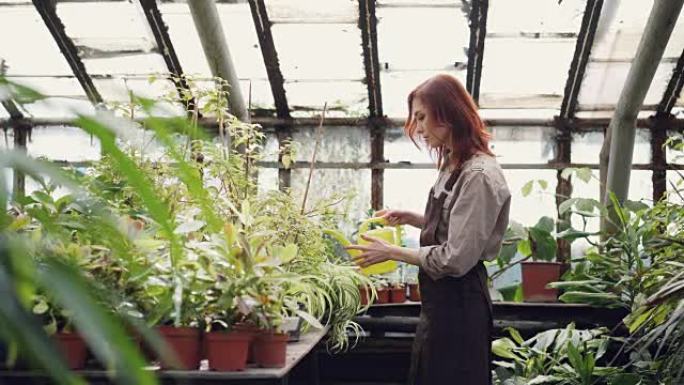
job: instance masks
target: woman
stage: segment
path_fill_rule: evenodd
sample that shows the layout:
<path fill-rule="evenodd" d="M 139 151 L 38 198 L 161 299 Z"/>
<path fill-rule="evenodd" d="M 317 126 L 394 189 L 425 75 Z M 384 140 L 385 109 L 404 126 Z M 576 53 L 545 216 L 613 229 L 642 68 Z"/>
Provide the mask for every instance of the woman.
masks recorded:
<path fill-rule="evenodd" d="M 439 176 L 429 195 L 425 215 L 399 210 L 382 210 L 375 214 L 387 219 L 390 225 L 410 225 L 421 229 L 420 246 L 417 250 L 395 246 L 376 238 L 363 236 L 370 244 L 349 246 L 363 252 L 355 260 L 363 267 L 391 259 L 419 266 L 419 279 L 422 301 L 421 319 L 414 342 L 409 383 L 423 385 L 488 385 L 491 381 L 490 367 L 492 316 L 486 270 L 482 261 L 494 259 L 499 250 L 507 227 L 510 204 L 510 194 L 501 169 L 488 146 L 489 135 L 472 99 L 458 80 L 448 75 L 437 75 L 420 84 L 408 97 L 409 116 L 405 126 L 406 133 L 415 142 L 420 138 L 438 157 Z"/>

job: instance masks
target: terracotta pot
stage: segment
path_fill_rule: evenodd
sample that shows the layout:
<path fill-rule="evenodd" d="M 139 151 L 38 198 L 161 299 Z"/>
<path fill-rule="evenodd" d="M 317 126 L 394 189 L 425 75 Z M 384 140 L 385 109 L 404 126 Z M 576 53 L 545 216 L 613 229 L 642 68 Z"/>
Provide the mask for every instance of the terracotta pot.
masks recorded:
<path fill-rule="evenodd" d="M 409 292 L 409 299 L 412 301 L 416 302 L 420 302 L 421 298 L 419 286 L 417 283 L 411 283 L 413 284 L 408 284 Z"/>
<path fill-rule="evenodd" d="M 367 287 L 363 286 L 359 286 L 360 298 L 360 299 L 362 305 L 367 305 L 369 301 L 370 296 Z"/>
<path fill-rule="evenodd" d="M 247 335 L 250 337 L 249 341 L 247 359 L 248 364 L 254 363 L 256 362 L 254 354 L 254 346 L 257 335 L 261 333 L 261 329 L 255 325 L 251 324 L 243 323 L 238 323 L 232 326 L 232 330 L 236 332 L 240 332 Z"/>
<path fill-rule="evenodd" d="M 87 348 L 85 342 L 78 333 L 60 333 L 53 334 L 52 338 L 56 343 L 58 349 L 62 354 L 65 359 L 68 366 L 71 370 L 82 369 L 85 365 L 87 353 Z"/>
<path fill-rule="evenodd" d="M 247 362 L 248 348 L 253 335 L 249 332 L 210 332 L 205 335 L 207 347 L 207 356 L 210 370 L 227 371 L 240 371 L 245 369 Z"/>
<path fill-rule="evenodd" d="M 556 302 L 558 295 L 558 289 L 546 288 L 546 285 L 551 282 L 559 281 L 562 264 L 557 262 L 533 262 L 522 262 L 522 288 L 524 301 L 529 302 Z"/>
<path fill-rule="evenodd" d="M 377 290 L 376 288 L 377 294 L 376 303 L 380 304 L 384 304 L 389 302 L 389 289 L 385 288 L 378 288 Z"/>
<path fill-rule="evenodd" d="M 287 334 L 269 332 L 265 331 L 258 335 L 255 340 L 254 347 L 254 353 L 256 362 L 258 366 L 266 368 L 277 368 L 285 366 L 286 362 L 286 356 L 288 336 Z"/>
<path fill-rule="evenodd" d="M 199 366 L 201 355 L 200 333 L 198 328 L 183 327 L 161 326 L 156 329 L 178 359 L 180 365 L 179 369 L 190 370 L 196 370 Z M 171 362 L 161 362 L 162 368 L 167 369 L 172 367 Z"/>
<path fill-rule="evenodd" d="M 390 290 L 390 302 L 395 303 L 401 303 L 405 302 L 407 298 L 406 293 L 406 287 L 402 285 L 401 287 L 392 287 Z"/>

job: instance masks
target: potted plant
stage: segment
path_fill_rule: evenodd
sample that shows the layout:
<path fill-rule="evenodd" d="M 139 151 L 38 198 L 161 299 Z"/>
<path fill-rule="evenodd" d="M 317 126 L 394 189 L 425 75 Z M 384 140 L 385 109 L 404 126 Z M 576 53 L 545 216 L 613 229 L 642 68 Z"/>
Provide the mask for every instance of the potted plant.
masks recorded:
<path fill-rule="evenodd" d="M 411 277 L 407 279 L 407 285 L 408 289 L 409 297 L 408 297 L 410 301 L 419 302 L 421 301 L 421 298 L 419 284 L 416 277 Z"/>
<path fill-rule="evenodd" d="M 504 271 L 517 263 L 521 263 L 523 299 L 527 302 L 557 302 L 558 293 L 557 289 L 547 288 L 548 284 L 559 280 L 562 264 L 555 261 L 557 248 L 556 240 L 554 236 L 555 222 L 551 217 L 543 217 L 533 226 L 528 228 L 514 222 L 507 230 L 502 248 L 497 258 L 500 269 L 493 277 L 494 278 Z M 520 255 L 519 261 L 511 262 L 516 255 Z"/>
<path fill-rule="evenodd" d="M 182 277 L 163 274 L 153 277 L 152 282 L 161 286 L 154 289 L 150 286 L 150 292 L 155 294 L 154 308 L 142 311 L 149 316 L 147 322 L 153 325 L 168 347 L 170 355 L 159 357 L 161 367 L 165 369 L 176 368 L 187 370 L 193 370 L 198 369 L 201 358 L 201 329 L 199 312 L 207 291 L 208 282 L 201 286 L 189 268 L 188 270 L 180 270 Z"/>
<path fill-rule="evenodd" d="M 84 369 L 87 356 L 87 346 L 84 340 L 71 324 L 70 318 L 68 312 L 55 306 L 48 298 L 39 294 L 34 295 L 32 311 L 36 315 L 42 319 L 44 323 L 43 327 L 46 332 L 52 339 L 61 353 L 68 367 L 73 370 Z"/>
<path fill-rule="evenodd" d="M 390 302 L 390 296 L 389 285 L 386 279 L 378 277 L 374 277 L 374 285 L 377 296 L 374 303 L 381 304 L 385 304 Z"/>
<path fill-rule="evenodd" d="M 388 288 L 389 292 L 389 298 L 391 303 L 401 303 L 405 302 L 407 298 L 406 291 L 406 285 L 402 282 L 397 280 L 390 283 Z"/>
<path fill-rule="evenodd" d="M 232 279 L 223 285 L 219 284 L 215 290 L 211 290 L 206 294 L 207 301 L 204 306 L 203 310 L 206 327 L 205 340 L 205 350 L 210 370 L 225 371 L 240 371 L 245 369 L 248 359 L 249 347 L 254 337 L 254 331 L 236 326 L 242 318 L 238 310 L 238 303 L 241 292 L 239 279 Z"/>

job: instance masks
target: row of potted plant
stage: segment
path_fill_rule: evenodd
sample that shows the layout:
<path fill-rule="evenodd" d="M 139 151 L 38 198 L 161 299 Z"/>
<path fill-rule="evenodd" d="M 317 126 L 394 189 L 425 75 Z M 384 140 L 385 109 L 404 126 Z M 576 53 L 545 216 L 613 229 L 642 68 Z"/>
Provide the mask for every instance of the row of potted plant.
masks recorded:
<path fill-rule="evenodd" d="M 80 192 L 58 196 L 58 184 L 40 180 L 42 188 L 27 197 L 17 197 L 10 211 L 14 220 L 12 231 L 40 242 L 45 249 L 31 253 L 38 265 L 48 258 L 55 258 L 78 268 L 98 288 L 97 299 L 113 314 L 143 322 L 157 331 L 176 354 L 181 368 L 196 369 L 197 357 L 201 357 L 200 341 L 205 341 L 210 368 L 236 370 L 244 368 L 242 347 L 252 345 L 261 366 L 283 365 L 286 348 L 285 321 L 292 318 L 303 320 L 302 329 L 330 327 L 330 345 L 333 350 L 349 347 L 350 335 L 358 328 L 352 319 L 362 307 L 356 287 L 371 282 L 348 261 L 337 256 L 323 232 L 338 215 L 326 204 L 321 205 L 325 210 L 300 210 L 297 197 L 281 192 L 258 193 L 254 174 L 263 136 L 256 126 L 245 124 L 233 118 L 226 121 L 225 129 L 233 139 L 233 147 L 210 141 L 184 119 L 167 120 L 150 117 L 144 124 L 163 149 L 163 156 L 151 159 L 142 147 L 116 139 L 115 134 L 136 125 L 127 119 L 109 116 L 79 119 L 78 124 L 100 140 L 104 156 L 83 174 L 74 171 L 70 176 Z M 79 345 L 79 334 L 69 332 L 72 314 L 60 311 L 60 304 L 45 291 L 34 295 L 33 311 L 64 348 Z M 229 349 L 241 362 L 220 363 L 230 355 L 215 354 L 217 345 L 241 346 Z M 156 360 L 162 351 L 146 335 L 143 339 Z M 139 105 L 150 114 L 154 103 L 142 100 Z M 80 363 L 85 354 L 82 346 L 75 349 Z M 245 319 L 249 320 L 253 330 L 240 330 Z M 172 357 L 161 360 L 165 368 L 174 363 Z M 278 353 L 276 358 L 268 358 L 268 353 Z"/>
<path fill-rule="evenodd" d="M 367 304 L 371 302 L 376 304 L 395 303 L 403 303 L 407 301 L 420 302 L 421 300 L 419 287 L 418 283 L 388 283 L 384 280 L 376 278 L 373 287 L 360 286 L 359 288 L 362 304 Z"/>

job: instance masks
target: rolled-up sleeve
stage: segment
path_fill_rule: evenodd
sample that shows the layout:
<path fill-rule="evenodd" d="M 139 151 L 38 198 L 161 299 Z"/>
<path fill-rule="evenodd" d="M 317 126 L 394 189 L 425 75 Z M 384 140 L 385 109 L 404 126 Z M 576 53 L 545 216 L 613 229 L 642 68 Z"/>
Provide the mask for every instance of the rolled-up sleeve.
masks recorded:
<path fill-rule="evenodd" d="M 439 245 L 419 247 L 419 257 L 421 266 L 426 273 L 435 280 L 446 276 L 463 276 L 477 264 L 483 254 L 495 227 L 504 202 L 509 197 L 503 196 L 501 188 L 484 172 L 473 172 L 463 176 L 467 177 L 463 184 L 450 212 L 448 235 L 446 242 Z"/>

